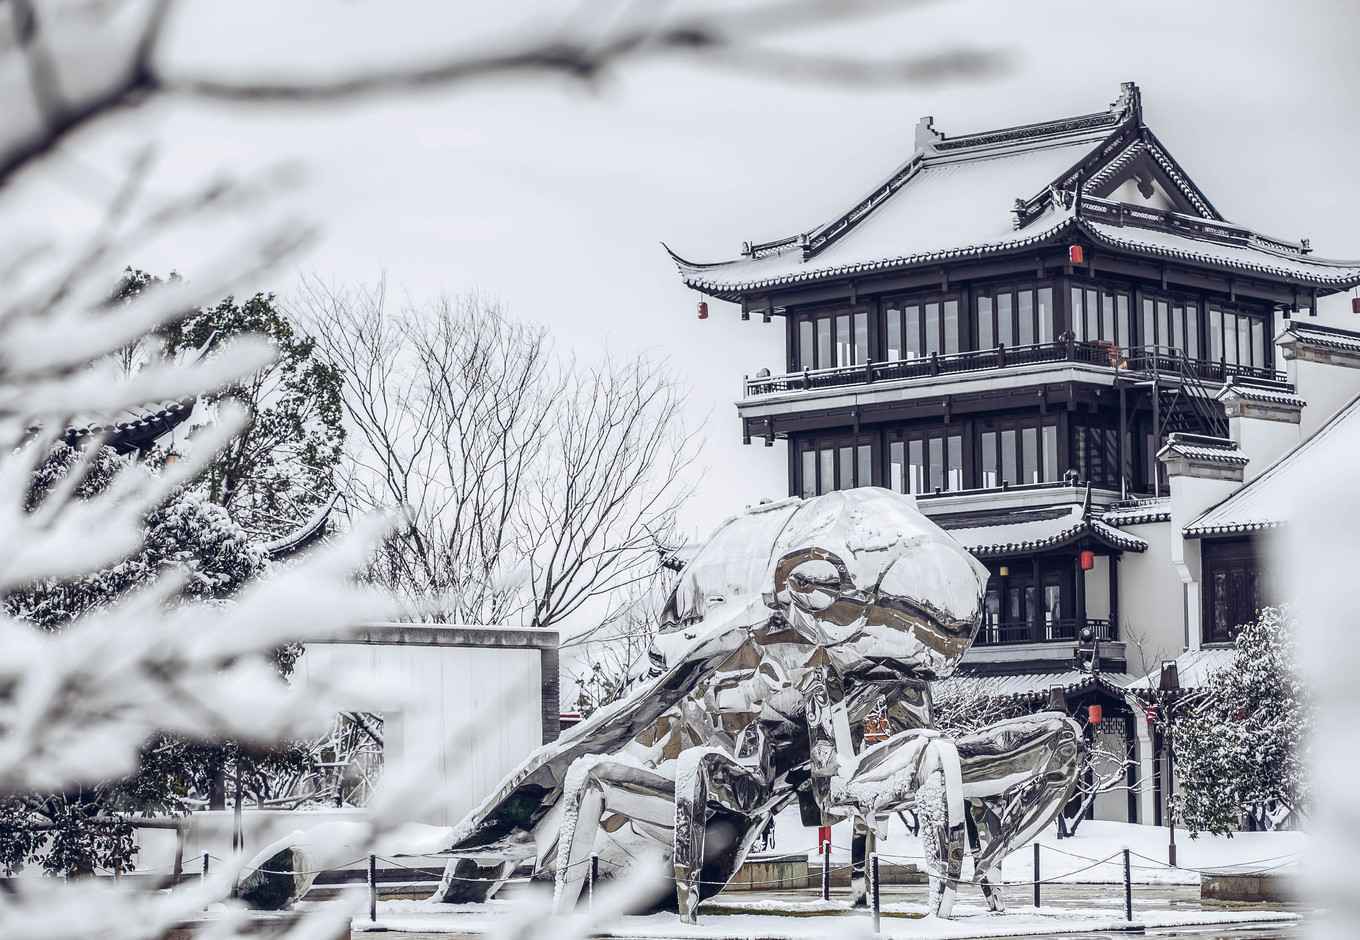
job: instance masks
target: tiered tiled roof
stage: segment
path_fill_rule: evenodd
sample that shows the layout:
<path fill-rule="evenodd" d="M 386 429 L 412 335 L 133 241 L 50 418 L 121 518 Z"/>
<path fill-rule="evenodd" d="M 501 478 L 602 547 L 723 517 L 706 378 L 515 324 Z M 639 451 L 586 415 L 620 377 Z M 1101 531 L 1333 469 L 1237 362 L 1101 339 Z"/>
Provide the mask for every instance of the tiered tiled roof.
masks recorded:
<path fill-rule="evenodd" d="M 1331 350 L 1360 353 L 1360 333 L 1335 327 L 1325 326 L 1320 324 L 1292 321 L 1284 330 L 1279 340 L 1282 344 L 1296 344 Z"/>
<path fill-rule="evenodd" d="M 996 557 L 1021 554 L 1068 545 L 1087 539 L 1117 550 L 1140 552 L 1147 550 L 1146 540 L 1121 531 L 1093 516 L 1082 503 L 1052 507 L 1015 509 L 987 516 L 934 517 L 936 522 L 961 544 L 977 557 Z"/>
<path fill-rule="evenodd" d="M 1244 466 L 1249 462 L 1249 458 L 1241 452 L 1236 442 L 1229 439 L 1175 432 L 1168 436 L 1168 442 L 1158 453 L 1159 460 L 1165 453 L 1198 461 L 1222 464 L 1232 466 Z"/>
<path fill-rule="evenodd" d="M 1229 398 L 1302 408 L 1307 402 L 1294 393 L 1289 386 L 1274 387 L 1253 383 L 1240 377 L 1235 377 L 1220 389 L 1215 398 L 1220 401 Z"/>
<path fill-rule="evenodd" d="M 189 417 L 195 405 L 195 399 L 190 399 L 154 405 L 145 410 L 128 410 L 112 422 L 71 426 L 65 432 L 63 438 L 69 446 L 77 446 L 102 437 L 104 445 L 112 447 L 121 455 L 150 448 L 159 438 L 171 431 Z"/>
<path fill-rule="evenodd" d="M 991 698 L 1041 702 L 1046 701 L 1053 686 L 1061 687 L 1067 696 L 1094 686 L 1099 686 L 1112 695 L 1124 696 L 1126 676 L 1119 674 L 1085 672 L 1077 670 L 1020 674 L 981 675 L 968 673 L 966 662 L 960 672 L 949 678 L 931 684 L 934 697 L 955 693 Z"/>
<path fill-rule="evenodd" d="M 1137 86 L 1126 82 L 1119 98 L 1107 110 L 1072 118 L 955 137 L 937 132 L 928 117 L 917 128 L 915 153 L 881 184 L 837 218 L 813 229 L 761 244 L 746 244 L 740 258 L 716 263 L 694 263 L 671 253 L 685 284 L 722 299 L 787 286 L 998 254 L 1078 237 L 1119 250 L 1237 271 L 1269 275 L 1304 286 L 1340 289 L 1360 282 L 1360 262 L 1332 261 L 1312 256 L 1305 245 L 1265 236 L 1225 221 L 1143 121 Z M 1110 192 L 1137 166 L 1156 166 L 1180 212 L 1110 201 Z"/>
<path fill-rule="evenodd" d="M 1170 520 L 1170 497 L 1158 497 L 1156 498 L 1133 499 L 1112 507 L 1102 515 L 1101 520 L 1108 525 L 1117 527 L 1133 525 L 1165 522 Z"/>
<path fill-rule="evenodd" d="M 1271 528 L 1286 522 L 1290 518 L 1300 482 L 1316 479 L 1324 468 L 1351 465 L 1354 461 L 1355 440 L 1360 439 L 1360 398 L 1355 398 L 1306 440 L 1283 455 L 1249 482 L 1186 526 L 1183 532 L 1188 539 L 1237 534 Z"/>

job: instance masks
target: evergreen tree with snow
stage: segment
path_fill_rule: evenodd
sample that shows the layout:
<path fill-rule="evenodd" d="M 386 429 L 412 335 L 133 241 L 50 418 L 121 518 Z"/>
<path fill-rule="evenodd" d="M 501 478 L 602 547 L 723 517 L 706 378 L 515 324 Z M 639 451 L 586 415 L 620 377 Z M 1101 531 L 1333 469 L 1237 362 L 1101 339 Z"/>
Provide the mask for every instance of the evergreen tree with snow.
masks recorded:
<path fill-rule="evenodd" d="M 1173 744 L 1178 778 L 1176 813 L 1193 835 L 1203 831 L 1225 836 L 1240 828 L 1271 828 L 1295 821 L 1308 805 L 1307 744 L 1313 721 L 1311 706 L 1296 671 L 1295 629 L 1287 608 L 1264 608 L 1255 621 L 1241 626 L 1235 640 L 1232 664 L 1212 675 L 1204 691 L 1177 713 Z"/>

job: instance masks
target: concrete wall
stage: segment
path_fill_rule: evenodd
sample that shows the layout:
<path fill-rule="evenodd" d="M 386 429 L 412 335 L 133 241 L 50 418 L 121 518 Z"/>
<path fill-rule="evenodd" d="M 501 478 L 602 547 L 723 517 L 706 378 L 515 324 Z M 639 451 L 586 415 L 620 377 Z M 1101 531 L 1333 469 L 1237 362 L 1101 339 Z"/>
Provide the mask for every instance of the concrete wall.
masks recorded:
<path fill-rule="evenodd" d="M 1140 676 L 1157 667 L 1161 659 L 1174 657 L 1184 650 L 1184 609 L 1182 583 L 1171 558 L 1172 538 L 1180 539 L 1169 522 L 1125 526 L 1123 530 L 1148 542 L 1149 547 L 1145 553 L 1125 553 L 1119 563 L 1120 636 L 1124 640 L 1129 674 Z"/>

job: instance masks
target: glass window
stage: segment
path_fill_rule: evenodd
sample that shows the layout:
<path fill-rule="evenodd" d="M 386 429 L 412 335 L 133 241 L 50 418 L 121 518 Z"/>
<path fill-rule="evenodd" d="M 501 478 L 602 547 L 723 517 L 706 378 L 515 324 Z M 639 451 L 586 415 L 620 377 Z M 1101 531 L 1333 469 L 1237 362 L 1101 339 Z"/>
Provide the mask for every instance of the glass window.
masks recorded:
<path fill-rule="evenodd" d="M 1171 347 L 1173 343 L 1170 327 L 1170 321 L 1169 306 L 1167 302 L 1160 300 L 1156 302 L 1157 314 L 1158 344 L 1163 347 Z"/>
<path fill-rule="evenodd" d="M 865 363 L 869 360 L 868 337 L 868 315 L 864 312 L 854 314 L 854 363 Z"/>
<path fill-rule="evenodd" d="M 831 345 L 831 320 L 828 316 L 817 320 L 817 348 L 816 367 L 824 368 L 832 364 Z"/>
<path fill-rule="evenodd" d="M 1129 297 L 1124 294 L 1117 294 L 1116 298 L 1117 312 L 1117 341 L 1122 347 L 1127 348 L 1133 345 L 1133 336 L 1131 328 L 1129 304 Z"/>
<path fill-rule="evenodd" d="M 909 472 L 910 492 L 916 494 L 924 492 L 926 476 L 924 457 L 924 448 L 922 440 L 914 440 L 909 442 Z"/>
<path fill-rule="evenodd" d="M 1193 359 L 1199 359 L 1199 348 L 1200 320 L 1198 304 L 1191 304 L 1186 307 L 1186 327 L 1185 338 L 1186 342 L 1185 349 L 1189 357 Z"/>
<path fill-rule="evenodd" d="M 1142 302 L 1142 327 L 1141 346 L 1155 346 L 1157 342 L 1155 326 L 1153 302 L 1145 297 Z"/>
<path fill-rule="evenodd" d="M 1047 634 L 1051 640 L 1052 632 L 1051 627 L 1060 621 L 1062 616 L 1061 609 L 1061 585 L 1053 583 L 1047 583 L 1043 586 L 1044 596 L 1044 616 L 1046 625 L 1051 628 Z"/>
<path fill-rule="evenodd" d="M 962 437 L 958 435 L 952 435 L 947 438 L 947 488 L 952 491 L 958 491 L 964 488 L 963 474 Z"/>
<path fill-rule="evenodd" d="M 817 495 L 816 474 L 817 469 L 816 462 L 816 451 L 809 449 L 802 452 L 802 478 L 801 495 L 805 498 L 810 498 Z"/>
<path fill-rule="evenodd" d="M 943 303 L 944 325 L 944 345 L 943 352 L 947 354 L 959 352 L 959 306 L 957 300 L 948 300 Z"/>
<path fill-rule="evenodd" d="M 982 432 L 981 439 L 981 485 L 985 488 L 993 488 L 999 486 L 999 480 L 997 470 L 997 433 L 993 431 Z"/>
<path fill-rule="evenodd" d="M 1027 289 L 1016 293 L 1017 313 L 1017 344 L 1022 345 L 1032 345 L 1035 341 L 1033 301 L 1033 293 Z"/>
<path fill-rule="evenodd" d="M 898 361 L 903 358 L 901 309 L 889 307 L 886 312 L 886 357 L 888 361 Z"/>
<path fill-rule="evenodd" d="M 992 298 L 987 296 L 978 296 L 977 301 L 977 348 L 982 350 L 991 349 L 995 344 L 993 329 L 993 319 Z"/>
<path fill-rule="evenodd" d="M 844 490 L 854 486 L 854 448 L 847 446 L 838 448 L 840 473 L 837 488 Z"/>
<path fill-rule="evenodd" d="M 872 447 L 867 444 L 861 444 L 856 447 L 856 486 L 872 486 Z"/>
<path fill-rule="evenodd" d="M 1253 358 L 1250 342 L 1250 322 L 1248 317 L 1239 314 L 1237 318 L 1238 350 L 1238 364 L 1245 366 L 1252 364 Z"/>
<path fill-rule="evenodd" d="M 848 314 L 836 315 L 835 322 L 835 337 L 836 351 L 835 366 L 845 366 L 851 364 L 851 353 L 850 318 Z"/>
<path fill-rule="evenodd" d="M 798 366 L 803 369 L 810 369 L 815 367 L 814 348 L 814 323 L 810 320 L 804 319 L 799 322 L 799 353 Z"/>
<path fill-rule="evenodd" d="M 1073 462 L 1079 481 L 1089 482 L 1088 443 L 1087 429 L 1082 426 L 1078 426 L 1073 429 Z"/>
<path fill-rule="evenodd" d="M 1014 485 L 1017 481 L 1016 477 L 1017 435 L 1015 430 L 1005 430 L 1001 432 L 1000 473 L 1002 482 Z"/>
<path fill-rule="evenodd" d="M 1038 431 L 1037 427 L 1027 427 L 1022 429 L 1021 452 L 1021 479 L 1023 483 L 1031 484 L 1040 482 L 1039 474 Z"/>
<path fill-rule="evenodd" d="M 1038 289 L 1038 342 L 1043 343 L 1052 343 L 1054 336 L 1054 322 L 1053 293 L 1051 288 L 1046 287 Z"/>
<path fill-rule="evenodd" d="M 1184 313 L 1184 308 L 1179 305 L 1171 307 L 1171 334 L 1172 338 L 1171 343 L 1172 347 L 1179 351 L 1183 351 L 1185 347 L 1184 342 L 1184 329 L 1183 325 Z"/>
<path fill-rule="evenodd" d="M 1262 320 L 1254 318 L 1251 321 L 1251 338 L 1253 354 L 1252 364 L 1258 368 L 1265 368 L 1266 364 L 1264 334 L 1264 324 Z"/>
<path fill-rule="evenodd" d="M 1224 360 L 1223 328 L 1222 312 L 1212 308 L 1209 312 L 1209 345 L 1210 361 L 1217 362 Z"/>
<path fill-rule="evenodd" d="M 1108 342 L 1118 342 L 1115 330 L 1115 312 L 1114 308 L 1115 298 L 1112 293 L 1103 293 L 1102 298 L 1102 311 L 1101 339 Z"/>
<path fill-rule="evenodd" d="M 1071 290 L 1071 304 L 1070 315 L 1074 337 L 1078 341 L 1086 340 L 1085 321 L 1083 312 L 1082 291 L 1074 286 Z"/>
<path fill-rule="evenodd" d="M 1057 482 L 1060 477 L 1058 466 L 1057 428 L 1056 425 L 1044 425 L 1042 429 L 1043 457 L 1043 482 Z"/>
<path fill-rule="evenodd" d="M 1013 332 L 1012 294 L 1008 293 L 997 294 L 995 299 L 997 311 L 998 343 L 1010 348 L 1015 342 Z"/>
<path fill-rule="evenodd" d="M 1099 308 L 1098 291 L 1094 289 L 1085 289 L 1085 335 L 1088 340 L 1094 340 L 1099 338 Z"/>
<path fill-rule="evenodd" d="M 890 468 L 890 488 L 897 492 L 907 492 L 906 483 L 904 444 L 902 441 L 892 441 L 889 446 Z"/>
<path fill-rule="evenodd" d="M 944 489 L 944 442 L 942 438 L 932 436 L 929 440 L 929 487 L 927 492 L 933 492 Z"/>
<path fill-rule="evenodd" d="M 819 496 L 832 491 L 835 487 L 834 483 L 835 477 L 835 455 L 834 450 L 829 448 L 819 451 L 820 473 L 817 490 Z"/>
<path fill-rule="evenodd" d="M 940 324 L 940 303 L 929 303 L 924 306 L 925 326 L 925 352 L 927 356 L 941 351 Z"/>
<path fill-rule="evenodd" d="M 905 311 L 905 349 L 904 358 L 909 359 L 919 358 L 922 354 L 921 335 L 921 327 L 920 306 L 913 305 L 907 307 Z"/>

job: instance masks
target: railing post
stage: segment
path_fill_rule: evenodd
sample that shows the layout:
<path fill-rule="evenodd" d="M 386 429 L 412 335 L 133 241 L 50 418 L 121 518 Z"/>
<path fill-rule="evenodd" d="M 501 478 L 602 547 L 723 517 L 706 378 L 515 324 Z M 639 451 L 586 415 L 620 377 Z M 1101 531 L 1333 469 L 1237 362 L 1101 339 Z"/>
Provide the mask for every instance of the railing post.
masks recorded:
<path fill-rule="evenodd" d="M 939 376 L 939 367 L 938 352 L 931 352 L 931 376 Z"/>
<path fill-rule="evenodd" d="M 810 375 L 809 371 L 805 369 L 803 373 L 803 381 L 804 389 L 809 389 L 812 387 L 811 382 Z"/>
<path fill-rule="evenodd" d="M 1004 368 L 1006 364 L 1006 348 L 1004 343 L 998 343 L 997 347 L 998 364 L 998 368 Z"/>
<path fill-rule="evenodd" d="M 1133 921 L 1132 907 L 1131 884 L 1131 872 L 1130 851 L 1127 847 L 1123 849 L 1123 867 L 1124 887 L 1125 909 L 1126 921 Z"/>
<path fill-rule="evenodd" d="M 376 855 L 370 854 L 368 858 L 368 868 L 367 877 L 369 893 L 369 910 L 370 922 L 376 922 L 376 909 L 377 899 L 376 876 Z"/>
<path fill-rule="evenodd" d="M 1036 841 L 1033 846 L 1033 902 L 1036 909 L 1040 907 L 1041 901 L 1041 890 L 1040 843 Z"/>
<path fill-rule="evenodd" d="M 875 850 L 871 858 L 872 897 L 874 920 L 874 934 L 880 933 L 881 906 L 879 873 L 880 875 L 879 856 Z"/>
<path fill-rule="evenodd" d="M 866 359 L 864 371 L 865 371 L 865 381 L 867 385 L 874 381 L 872 368 L 873 364 L 872 359 Z"/>
<path fill-rule="evenodd" d="M 599 856 L 592 853 L 590 861 L 588 888 L 588 907 L 593 910 L 593 891 L 598 875 Z"/>
<path fill-rule="evenodd" d="M 822 842 L 822 856 L 821 893 L 823 901 L 829 901 L 830 893 L 831 865 L 831 842 L 829 838 Z"/>
<path fill-rule="evenodd" d="M 209 872 L 209 852 L 203 852 L 201 875 L 201 880 L 205 880 Z"/>

